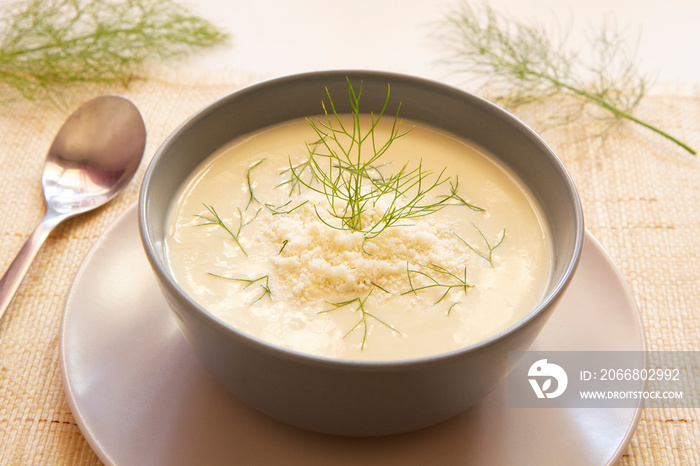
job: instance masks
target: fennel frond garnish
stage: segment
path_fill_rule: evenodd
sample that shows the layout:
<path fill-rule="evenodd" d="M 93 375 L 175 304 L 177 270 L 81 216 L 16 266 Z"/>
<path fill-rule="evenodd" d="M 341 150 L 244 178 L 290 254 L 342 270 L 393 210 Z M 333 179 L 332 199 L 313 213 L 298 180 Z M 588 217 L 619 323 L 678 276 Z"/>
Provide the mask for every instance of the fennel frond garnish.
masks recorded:
<path fill-rule="evenodd" d="M 405 220 L 426 216 L 438 211 L 447 205 L 452 196 L 437 197 L 433 200 L 428 197 L 434 190 L 450 180 L 443 175 L 445 170 L 435 175 L 432 170 L 424 169 L 421 162 L 414 168 L 409 168 L 408 162 L 391 175 L 384 175 L 378 169 L 381 157 L 386 153 L 395 141 L 407 134 L 410 130 L 402 131 L 399 116 L 400 104 L 392 122 L 386 140 L 380 140 L 376 130 L 387 110 L 390 96 L 390 86 L 382 109 L 376 114 L 372 112 L 365 128 L 360 107 L 362 83 L 357 91 L 348 79 L 348 97 L 351 105 L 350 122 L 346 122 L 337 112 L 333 101 L 327 88 L 328 106 L 323 102 L 323 114 L 320 118 L 308 120 L 321 142 L 308 146 L 309 159 L 301 165 L 290 165 L 289 170 L 296 186 L 321 194 L 327 201 L 324 213 L 316 212 L 320 221 L 331 228 L 359 232 L 367 239 L 374 238 L 390 227 L 405 226 Z M 380 202 L 386 205 L 378 219 L 365 214 Z"/>
<path fill-rule="evenodd" d="M 204 206 L 211 216 L 201 215 L 198 214 L 194 215 L 204 221 L 202 222 L 196 226 L 206 226 L 213 225 L 221 227 L 235 242 L 245 256 L 249 256 L 241 243 L 239 239 L 243 228 L 252 222 L 257 216 L 260 213 L 261 209 L 257 210 L 253 218 L 246 220 L 240 208 L 237 208 L 238 214 L 238 225 L 235 229 L 235 231 L 225 223 L 213 206 L 204 204 Z"/>
<path fill-rule="evenodd" d="M 438 37 L 449 52 L 445 61 L 459 72 L 485 79 L 488 83 L 488 90 L 499 95 L 495 99 L 508 107 L 556 96 L 571 96 L 578 104 L 565 115 L 567 122 L 580 115 L 589 104 L 601 109 L 611 118 L 612 125 L 623 120 L 632 121 L 668 139 L 695 156 L 696 151 L 665 131 L 635 117 L 633 111 L 644 96 L 649 85 L 647 78 L 640 73 L 634 57 L 618 31 L 607 24 L 591 44 L 592 59 L 586 61 L 577 53 L 566 50 L 564 41 L 555 42 L 543 27 L 507 19 L 485 4 L 478 12 L 465 1 L 461 6 L 451 11 L 439 26 Z"/>
<path fill-rule="evenodd" d="M 363 328 L 363 335 L 361 343 L 361 350 L 364 349 L 368 334 L 368 318 L 371 318 L 397 334 L 401 334 L 396 328 L 365 309 L 365 303 L 371 295 L 373 290 L 372 290 L 363 298 L 359 297 L 341 302 L 333 303 L 327 303 L 334 307 L 320 312 L 321 313 L 326 313 L 355 304 L 358 306 L 354 310 L 360 312 L 360 318 L 356 324 L 347 332 L 343 335 L 343 339 L 362 326 Z"/>
<path fill-rule="evenodd" d="M 254 201 L 258 204 L 262 204 L 257 198 L 254 193 L 254 184 L 251 178 L 251 174 L 252 170 L 259 166 L 265 159 L 260 159 L 249 166 L 246 174 L 247 188 L 249 193 L 249 197 L 246 209 L 247 210 Z"/>
<path fill-rule="evenodd" d="M 44 97 L 55 101 L 61 91 L 73 84 L 88 83 L 127 85 L 136 75 L 147 60 L 171 58 L 183 55 L 195 48 L 210 46 L 224 42 L 228 36 L 209 22 L 193 15 L 174 0 L 30 0 L 5 8 L 0 23 L 0 81 L 26 99 L 34 101 Z"/>
<path fill-rule="evenodd" d="M 269 275 L 264 275 L 257 278 L 250 279 L 246 278 L 242 278 L 230 277 L 209 273 L 207 274 L 214 277 L 244 283 L 243 289 L 246 289 L 252 285 L 258 283 L 263 292 L 250 304 L 251 306 L 255 304 L 267 296 L 271 299 L 272 298 L 272 294 L 269 283 Z"/>
<path fill-rule="evenodd" d="M 502 231 L 500 238 L 494 245 L 490 243 L 482 231 L 475 225 L 473 226 L 477 231 L 480 235 L 489 252 L 485 253 L 480 252 L 468 242 L 456 233 L 452 233 L 471 250 L 494 267 L 493 260 L 493 253 L 495 249 L 501 245 L 505 238 L 506 234 L 505 227 Z"/>
<path fill-rule="evenodd" d="M 475 286 L 468 283 L 467 274 L 467 268 L 463 267 L 463 274 L 460 276 L 437 264 L 422 264 L 414 262 L 417 268 L 410 268 L 410 262 L 407 262 L 406 271 L 410 290 L 400 293 L 403 295 L 411 293 L 416 294 L 420 291 L 431 289 L 438 289 L 443 290 L 443 294 L 437 300 L 434 304 L 438 304 L 445 299 L 452 290 L 463 290 L 465 295 L 471 287 Z M 427 284 L 419 285 L 414 284 L 414 276 L 422 277 Z"/>

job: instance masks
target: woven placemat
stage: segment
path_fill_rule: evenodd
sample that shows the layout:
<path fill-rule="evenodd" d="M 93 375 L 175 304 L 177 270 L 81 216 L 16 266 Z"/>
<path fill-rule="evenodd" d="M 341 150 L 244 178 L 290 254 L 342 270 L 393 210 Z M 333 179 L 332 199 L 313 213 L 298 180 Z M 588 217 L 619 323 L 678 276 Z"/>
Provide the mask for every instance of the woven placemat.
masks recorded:
<path fill-rule="evenodd" d="M 700 242 L 700 160 L 642 129 L 627 124 L 608 134 L 604 144 L 589 135 L 590 128 L 582 123 L 543 131 L 543 135 L 564 160 L 580 190 L 588 229 L 600 240 L 626 277 L 638 302 L 645 328 L 650 350 L 699 350 Z M 137 199 L 139 183 L 145 168 L 145 162 L 127 190 L 105 208 L 65 222 L 50 235 L 0 325 L 0 457 L 3 464 L 80 465 L 99 464 L 99 460 L 88 445 L 71 415 L 63 390 L 59 365 L 58 331 L 64 302 L 73 277 L 89 248 L 120 212 Z M 5 270 L 44 212 L 40 178 L 42 164 L 53 137 L 70 110 L 79 103 L 75 95 L 66 98 L 66 110 L 19 101 L 4 103 L 0 116 L 0 271 Z M 190 114 L 220 96 L 257 78 L 249 76 L 229 75 L 207 80 L 150 79 L 133 82 L 128 89 L 81 88 L 80 101 L 112 90 L 129 96 L 141 110 L 149 130 L 145 159 L 149 159 L 166 136 Z M 700 411 L 696 409 L 644 410 L 638 429 L 623 458 L 622 464 L 700 464 Z M 691 97 L 657 96 L 646 99 L 637 114 L 667 130 L 700 149 L 700 96 Z M 544 105 L 515 111 L 519 116 L 536 127 L 541 116 L 549 111 Z"/>

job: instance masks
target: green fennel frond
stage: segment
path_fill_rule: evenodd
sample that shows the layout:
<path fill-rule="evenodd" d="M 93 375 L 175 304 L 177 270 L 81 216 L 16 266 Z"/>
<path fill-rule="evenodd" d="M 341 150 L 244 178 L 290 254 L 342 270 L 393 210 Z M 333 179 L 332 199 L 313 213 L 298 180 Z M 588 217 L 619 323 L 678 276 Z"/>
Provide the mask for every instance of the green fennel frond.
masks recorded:
<path fill-rule="evenodd" d="M 262 290 L 262 293 L 253 301 L 249 304 L 251 305 L 255 304 L 261 300 L 266 296 L 272 299 L 272 294 L 269 283 L 269 275 L 264 275 L 257 278 L 250 279 L 246 278 L 229 277 L 215 274 L 213 273 L 208 273 L 208 275 L 227 280 L 235 281 L 239 282 L 244 283 L 243 289 L 246 289 L 257 282 Z"/>
<path fill-rule="evenodd" d="M 238 216 L 238 226 L 234 229 L 228 226 L 220 216 L 213 206 L 204 204 L 205 209 L 209 212 L 210 216 L 196 214 L 195 216 L 204 221 L 196 226 L 206 226 L 213 225 L 221 227 L 234 241 L 237 246 L 238 246 L 245 256 L 249 256 L 241 243 L 239 239 L 243 228 L 252 222 L 257 217 L 261 210 L 259 208 L 251 219 L 246 220 L 243 213 L 240 208 L 237 208 Z"/>
<path fill-rule="evenodd" d="M 410 129 L 403 132 L 399 118 L 400 104 L 388 128 L 389 133 L 385 140 L 379 140 L 377 128 L 386 114 L 390 97 L 390 85 L 387 91 L 386 99 L 380 111 L 369 113 L 369 122 L 363 122 L 360 106 L 362 83 L 357 91 L 348 79 L 348 95 L 351 108 L 350 123 L 339 115 L 330 93 L 326 90 L 328 104 L 322 102 L 323 116 L 308 121 L 318 137 L 318 141 L 307 146 L 309 157 L 304 163 L 288 166 L 293 186 L 307 189 L 322 195 L 327 201 L 323 209 L 316 208 L 318 219 L 331 228 L 362 233 L 366 239 L 374 238 L 390 227 L 405 226 L 407 220 L 430 215 L 448 205 L 452 195 L 434 196 L 432 192 L 450 180 L 444 176 L 444 169 L 437 174 L 423 167 L 422 161 L 413 169 L 407 163 L 390 175 L 384 175 L 380 168 L 387 165 L 381 159 L 395 141 L 409 133 Z M 383 212 L 378 216 L 364 215 L 382 202 Z"/>
<path fill-rule="evenodd" d="M 590 104 L 610 117 L 611 127 L 623 120 L 634 122 L 664 137 L 694 155 L 696 151 L 669 133 L 634 116 L 634 110 L 645 95 L 649 85 L 648 78 L 640 73 L 634 56 L 621 33 L 610 23 L 606 23 L 597 36 L 590 43 L 590 58 L 584 59 L 580 53 L 567 50 L 564 40 L 557 43 L 543 27 L 512 20 L 499 14 L 487 4 L 476 10 L 465 1 L 459 7 L 449 12 L 443 22 L 439 22 L 437 36 L 447 49 L 446 62 L 458 72 L 484 80 L 489 91 L 496 94 L 495 100 L 511 107 L 556 96 L 571 96 L 577 105 L 568 107 L 560 121 L 567 122 L 579 117 Z"/>
<path fill-rule="evenodd" d="M 6 7 L 0 20 L 0 82 L 26 99 L 34 101 L 43 98 L 53 100 L 70 85 L 81 83 L 115 84 L 126 85 L 140 72 L 146 61 L 176 57 L 186 54 L 195 48 L 211 46 L 224 42 L 229 36 L 209 22 L 193 15 L 174 0 L 30 0 L 24 3 Z"/>
<path fill-rule="evenodd" d="M 490 241 L 486 237 L 482 231 L 475 225 L 473 225 L 481 237 L 483 242 L 486 246 L 487 252 L 481 252 L 460 236 L 456 233 L 453 232 L 454 236 L 458 238 L 462 242 L 471 250 L 491 265 L 491 267 L 494 267 L 493 258 L 493 254 L 494 250 L 500 246 L 503 242 L 506 236 L 506 232 L 505 227 L 502 231 L 500 237 L 495 244 L 492 245 Z"/>
<path fill-rule="evenodd" d="M 341 302 L 333 303 L 329 303 L 333 308 L 319 312 L 323 313 L 331 312 L 355 304 L 356 306 L 355 311 L 360 312 L 360 317 L 358 321 L 350 330 L 345 333 L 344 338 L 352 333 L 359 328 L 362 327 L 363 331 L 363 335 L 361 343 L 361 349 L 364 349 L 369 331 L 368 324 L 368 318 L 373 319 L 393 332 L 400 334 L 400 333 L 395 327 L 381 319 L 376 315 L 367 311 L 365 307 L 367 301 L 371 295 L 373 290 L 372 290 L 363 298 L 359 297 Z M 377 285 L 376 286 L 384 291 L 387 291 Z"/>
<path fill-rule="evenodd" d="M 467 274 L 467 267 L 463 268 L 461 275 L 452 272 L 442 266 L 435 264 L 421 264 L 413 261 L 415 267 L 411 269 L 411 262 L 407 262 L 406 269 L 409 286 L 409 290 L 400 293 L 404 295 L 411 293 L 416 294 L 420 291 L 432 289 L 442 290 L 443 294 L 436 300 L 434 304 L 438 304 L 446 298 L 451 291 L 456 290 L 462 290 L 466 295 L 470 288 L 475 286 L 468 283 Z M 419 284 L 415 283 L 416 279 L 421 279 L 425 284 Z"/>

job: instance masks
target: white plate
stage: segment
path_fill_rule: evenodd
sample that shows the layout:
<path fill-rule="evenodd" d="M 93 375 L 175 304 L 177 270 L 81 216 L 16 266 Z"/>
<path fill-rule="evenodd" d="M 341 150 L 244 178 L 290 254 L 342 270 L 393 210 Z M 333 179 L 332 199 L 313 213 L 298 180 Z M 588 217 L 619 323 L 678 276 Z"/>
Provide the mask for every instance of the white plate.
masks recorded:
<path fill-rule="evenodd" d="M 639 420 L 640 409 L 508 409 L 506 382 L 481 403 L 453 419 L 436 426 L 407 434 L 378 438 L 345 438 L 317 434 L 290 427 L 258 413 L 227 393 L 196 360 L 178 330 L 143 253 L 138 233 L 136 207 L 131 205 L 97 241 L 78 272 L 67 299 L 60 334 L 61 366 L 64 385 L 72 412 L 84 436 L 103 462 L 118 465 L 238 464 L 243 465 L 297 464 L 398 465 L 423 464 L 603 464 L 619 460 Z M 644 350 L 645 343 L 638 309 L 621 275 L 596 240 L 587 234 L 580 266 L 568 293 L 532 349 L 543 350 Z"/>

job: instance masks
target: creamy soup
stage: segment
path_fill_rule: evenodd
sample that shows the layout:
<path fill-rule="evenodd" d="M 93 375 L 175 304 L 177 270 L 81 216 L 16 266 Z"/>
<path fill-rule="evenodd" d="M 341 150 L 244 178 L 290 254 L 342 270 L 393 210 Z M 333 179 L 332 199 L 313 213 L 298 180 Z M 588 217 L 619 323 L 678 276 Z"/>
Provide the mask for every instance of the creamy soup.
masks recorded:
<path fill-rule="evenodd" d="M 365 167 L 363 176 L 353 176 L 352 169 L 339 167 L 329 155 L 308 121 L 300 118 L 240 138 L 207 159 L 186 182 L 171 209 L 167 247 L 169 265 L 178 283 L 194 300 L 218 318 L 245 333 L 275 345 L 310 354 L 353 360 L 397 360 L 443 353 L 477 343 L 513 325 L 531 311 L 542 298 L 550 276 L 553 261 L 547 228 L 536 204 L 520 181 L 488 154 L 461 139 L 421 123 L 396 140 L 380 158 Z M 366 162 L 390 136 L 391 124 L 375 129 L 375 149 L 369 139 L 362 147 L 361 161 Z M 342 197 L 348 191 L 365 196 L 358 202 Z M 315 176 L 309 161 L 310 151 L 318 163 Z M 370 121 L 364 117 L 362 124 L 368 129 Z"/>

